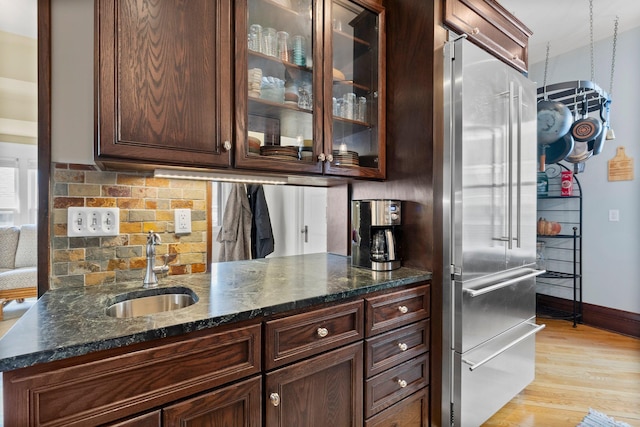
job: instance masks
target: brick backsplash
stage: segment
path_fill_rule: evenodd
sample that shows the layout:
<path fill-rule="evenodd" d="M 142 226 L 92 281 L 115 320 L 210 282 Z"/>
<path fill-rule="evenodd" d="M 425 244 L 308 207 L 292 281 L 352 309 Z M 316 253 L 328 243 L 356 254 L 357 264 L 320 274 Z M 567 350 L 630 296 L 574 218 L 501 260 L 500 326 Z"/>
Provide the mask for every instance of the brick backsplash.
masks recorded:
<path fill-rule="evenodd" d="M 197 273 L 206 272 L 207 248 L 207 182 L 157 178 L 147 173 L 102 171 L 91 165 L 56 163 L 52 170 L 52 231 L 51 242 L 52 288 L 96 285 L 143 279 L 146 266 L 145 248 L 148 231 L 152 230 L 161 236 L 161 244 L 156 247 L 156 265 L 163 264 L 163 255 L 170 254 L 169 275 Z M 67 208 L 72 206 L 87 207 L 118 207 L 120 214 L 120 235 L 111 237 L 67 237 Z M 174 212 L 175 208 L 188 208 L 192 210 L 192 233 L 178 236 L 174 234 Z"/>

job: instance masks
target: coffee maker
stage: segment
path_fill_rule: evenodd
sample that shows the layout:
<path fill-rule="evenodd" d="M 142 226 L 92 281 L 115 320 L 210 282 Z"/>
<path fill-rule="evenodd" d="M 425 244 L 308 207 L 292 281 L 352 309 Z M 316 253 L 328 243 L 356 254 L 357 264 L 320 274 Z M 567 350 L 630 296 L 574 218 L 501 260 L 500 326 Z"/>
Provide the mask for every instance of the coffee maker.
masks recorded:
<path fill-rule="evenodd" d="M 401 202 L 394 200 L 353 200 L 352 204 L 351 235 L 351 247 L 352 265 L 367 268 L 376 271 L 387 271 L 399 268 L 401 264 L 399 243 L 401 219 Z"/>

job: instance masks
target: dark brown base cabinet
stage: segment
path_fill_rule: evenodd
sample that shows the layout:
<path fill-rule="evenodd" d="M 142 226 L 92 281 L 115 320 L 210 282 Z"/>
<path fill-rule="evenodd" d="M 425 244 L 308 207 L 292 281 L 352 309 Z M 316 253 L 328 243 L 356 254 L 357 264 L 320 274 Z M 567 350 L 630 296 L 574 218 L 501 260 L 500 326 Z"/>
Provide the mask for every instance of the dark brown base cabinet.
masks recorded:
<path fill-rule="evenodd" d="M 163 408 L 152 412 L 110 424 L 106 426 L 113 427 L 209 427 L 214 426 L 237 427 L 261 427 L 261 377 L 255 377 L 237 384 L 231 385 Z"/>
<path fill-rule="evenodd" d="M 232 325 L 85 355 L 3 373 L 5 426 L 137 426 L 193 427 L 206 426 L 245 427 L 347 427 L 370 426 L 420 427 L 429 425 L 429 392 L 430 288 L 427 282 L 413 287 L 369 295 L 363 298 L 295 313 L 274 316 L 264 320 Z"/>
<path fill-rule="evenodd" d="M 269 399 L 266 405 L 266 426 L 271 427 L 305 426 L 312 427 L 346 427 L 363 425 L 362 402 L 362 343 L 360 342 L 294 364 L 267 374 L 265 382 L 265 391 Z"/>

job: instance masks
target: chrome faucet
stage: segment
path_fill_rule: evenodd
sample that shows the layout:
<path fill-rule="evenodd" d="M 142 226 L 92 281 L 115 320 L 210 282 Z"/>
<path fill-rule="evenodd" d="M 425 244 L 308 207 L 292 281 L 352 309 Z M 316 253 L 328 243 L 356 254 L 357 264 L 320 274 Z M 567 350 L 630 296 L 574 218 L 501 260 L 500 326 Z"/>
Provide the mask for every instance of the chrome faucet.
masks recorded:
<path fill-rule="evenodd" d="M 154 266 L 155 262 L 156 246 L 160 244 L 161 242 L 160 236 L 152 231 L 149 231 L 147 239 L 146 250 L 146 258 L 147 260 L 146 271 L 143 283 L 143 288 L 150 288 L 158 286 L 158 280 L 155 272 L 165 273 L 169 269 L 168 264 L 168 255 L 163 256 L 165 262 L 163 266 Z"/>

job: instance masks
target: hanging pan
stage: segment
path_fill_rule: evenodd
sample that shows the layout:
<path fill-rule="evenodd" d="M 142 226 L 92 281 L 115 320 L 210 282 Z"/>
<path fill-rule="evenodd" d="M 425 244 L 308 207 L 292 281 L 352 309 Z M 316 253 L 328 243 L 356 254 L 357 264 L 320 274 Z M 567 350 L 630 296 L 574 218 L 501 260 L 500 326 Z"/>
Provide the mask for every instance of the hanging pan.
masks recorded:
<path fill-rule="evenodd" d="M 566 156 L 564 160 L 571 163 L 578 163 L 583 162 L 590 158 L 593 154 L 593 151 L 589 150 L 587 142 L 579 141 L 575 141 L 573 149 L 570 154 Z"/>
<path fill-rule="evenodd" d="M 552 101 L 544 99 L 537 103 L 537 136 L 538 144 L 545 145 L 550 144 L 561 138 L 570 130 L 572 118 L 569 108 L 561 102 Z"/>
<path fill-rule="evenodd" d="M 603 99 L 600 104 L 600 117 L 602 121 L 602 129 L 600 133 L 597 137 L 592 140 L 588 142 L 588 150 L 592 151 L 593 155 L 597 155 L 601 153 L 604 147 L 604 143 L 606 139 L 607 135 L 608 127 L 606 115 L 605 110 L 606 110 L 605 106 L 607 102 Z"/>
<path fill-rule="evenodd" d="M 541 147 L 539 144 L 539 155 L 541 156 L 542 152 L 542 148 L 544 148 L 544 163 L 548 165 L 556 163 L 562 161 L 570 153 L 571 153 L 574 147 L 574 140 L 570 133 L 566 133 L 564 136 L 551 144 Z"/>
<path fill-rule="evenodd" d="M 583 96 L 582 111 L 583 118 L 575 121 L 571 127 L 571 133 L 575 141 L 582 142 L 587 142 L 596 138 L 602 131 L 602 125 L 599 120 L 588 116 L 588 108 L 586 96 Z"/>
<path fill-rule="evenodd" d="M 561 139 L 569 132 L 572 121 L 571 110 L 563 103 L 549 100 L 546 90 L 547 76 L 547 72 L 549 57 L 550 44 L 547 43 L 544 73 L 543 90 L 544 95 L 542 100 L 537 103 L 537 138 L 540 160 L 539 164 L 541 173 L 545 171 L 545 165 L 549 163 L 546 157 L 550 145 Z"/>

